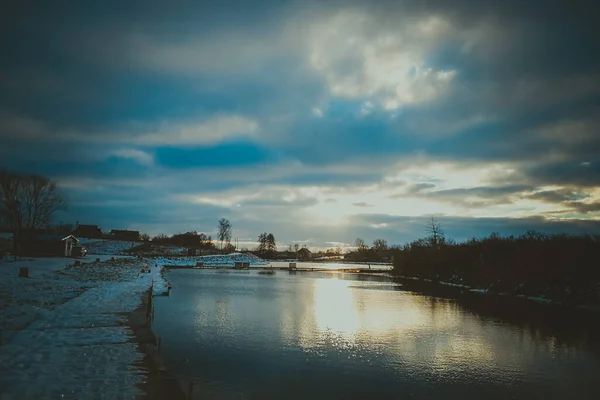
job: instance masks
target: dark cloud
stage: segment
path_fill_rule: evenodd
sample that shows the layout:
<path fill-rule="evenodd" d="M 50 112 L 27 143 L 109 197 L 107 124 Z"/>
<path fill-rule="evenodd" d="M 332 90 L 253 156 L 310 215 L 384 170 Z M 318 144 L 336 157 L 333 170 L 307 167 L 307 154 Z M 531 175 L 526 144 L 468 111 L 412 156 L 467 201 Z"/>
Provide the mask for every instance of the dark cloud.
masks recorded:
<path fill-rule="evenodd" d="M 441 190 L 424 193 L 420 193 L 420 196 L 449 202 L 454 204 L 458 204 L 473 208 L 481 208 L 493 205 L 505 204 L 509 204 L 513 201 L 512 196 L 520 196 L 522 192 L 531 191 L 533 188 L 529 186 L 515 185 L 510 185 L 506 186 L 485 186 L 469 188 L 464 188 Z M 470 199 L 475 196 L 477 200 Z"/>
<path fill-rule="evenodd" d="M 540 191 L 523 197 L 534 200 L 538 200 L 547 203 L 562 203 L 582 199 L 589 197 L 589 195 L 582 194 L 572 190 L 567 189 L 563 189 L 559 190 L 552 190 Z"/>
<path fill-rule="evenodd" d="M 374 206 L 365 202 L 357 202 L 352 204 L 355 206 L 358 207 L 372 207 Z"/>
<path fill-rule="evenodd" d="M 586 214 L 587 213 L 596 212 L 600 211 L 600 202 L 587 203 L 579 202 L 572 202 L 567 204 L 579 212 Z"/>
<path fill-rule="evenodd" d="M 369 238 L 386 237 L 391 244 L 402 244 L 420 237 L 427 237 L 427 228 L 432 216 L 439 222 L 445 233 L 446 237 L 461 241 L 474 237 L 483 237 L 495 232 L 505 236 L 522 234 L 529 230 L 536 230 L 546 234 L 561 233 L 575 234 L 588 233 L 598 234 L 600 230 L 600 221 L 579 219 L 563 220 L 553 220 L 542 217 L 514 218 L 471 218 L 433 215 L 416 217 L 407 217 L 376 214 L 363 214 L 352 219 L 350 230 L 355 229 L 363 232 L 363 236 Z"/>
<path fill-rule="evenodd" d="M 525 169 L 524 172 L 529 180 L 534 184 L 540 185 L 545 184 L 553 184 L 573 186 L 577 186 L 583 188 L 595 187 L 600 186 L 600 157 L 593 160 L 589 160 L 581 159 L 576 161 L 540 163 Z"/>

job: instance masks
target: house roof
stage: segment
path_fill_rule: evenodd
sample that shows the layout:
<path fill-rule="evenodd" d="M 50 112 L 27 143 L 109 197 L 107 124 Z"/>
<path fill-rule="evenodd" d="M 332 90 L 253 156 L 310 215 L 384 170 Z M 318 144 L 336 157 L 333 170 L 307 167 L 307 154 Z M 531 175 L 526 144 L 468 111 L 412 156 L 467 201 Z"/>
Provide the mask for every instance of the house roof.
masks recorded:
<path fill-rule="evenodd" d="M 71 238 L 77 242 L 79 242 L 79 241 L 75 236 L 71 235 L 67 236 L 61 239 L 61 241 L 64 241 L 70 238 Z"/>

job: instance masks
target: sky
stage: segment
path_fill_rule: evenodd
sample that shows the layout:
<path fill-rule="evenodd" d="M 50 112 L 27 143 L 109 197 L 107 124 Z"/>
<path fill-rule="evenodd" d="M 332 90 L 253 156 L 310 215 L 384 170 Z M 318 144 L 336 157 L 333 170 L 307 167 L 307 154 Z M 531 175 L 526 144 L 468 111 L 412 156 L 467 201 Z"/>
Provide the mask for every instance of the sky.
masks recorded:
<path fill-rule="evenodd" d="M 448 236 L 458 240 L 492 233 L 518 234 L 530 229 L 574 233 L 600 232 L 600 35 L 596 20 L 600 7 L 595 2 L 458 0 L 402 1 L 224 1 L 214 2 L 166 0 L 82 2 L 76 1 L 9 1 L 0 16 L 0 167 L 45 175 L 55 180 L 68 200 L 68 208 L 56 216 L 56 222 L 97 224 L 104 230 L 133 229 L 152 234 L 197 231 L 215 235 L 219 218 L 229 218 L 238 241 L 251 246 L 261 232 L 273 232 L 280 246 L 297 243 L 315 247 L 350 247 L 358 236 L 368 242 L 381 237 L 396 245 L 425 236 L 427 221 L 435 216 Z"/>

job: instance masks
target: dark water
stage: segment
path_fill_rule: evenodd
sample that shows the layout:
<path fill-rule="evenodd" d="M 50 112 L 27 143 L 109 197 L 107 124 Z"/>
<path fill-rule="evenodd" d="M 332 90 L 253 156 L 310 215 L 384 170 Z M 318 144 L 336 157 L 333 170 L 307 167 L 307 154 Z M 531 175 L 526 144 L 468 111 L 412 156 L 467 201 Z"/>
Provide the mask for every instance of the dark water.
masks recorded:
<path fill-rule="evenodd" d="M 333 273 L 298 273 L 292 275 L 280 270 L 274 276 L 260 275 L 256 272 L 173 270 L 167 276 L 173 286 L 170 297 L 155 299 L 156 316 L 154 330 L 162 339 L 162 353 L 168 368 L 182 380 L 194 380 L 194 397 L 214 399 L 586 399 L 600 399 L 600 358 L 596 345 L 600 338 L 578 327 L 566 328 L 568 335 L 556 330 L 496 317 L 454 300 L 437 298 L 407 291 L 383 277 Z"/>

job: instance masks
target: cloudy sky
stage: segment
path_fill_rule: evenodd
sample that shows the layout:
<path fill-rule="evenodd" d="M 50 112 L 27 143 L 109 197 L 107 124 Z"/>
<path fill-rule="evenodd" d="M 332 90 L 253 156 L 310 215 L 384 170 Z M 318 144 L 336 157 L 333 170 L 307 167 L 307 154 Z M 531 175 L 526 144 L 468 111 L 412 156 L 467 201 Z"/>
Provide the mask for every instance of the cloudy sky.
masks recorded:
<path fill-rule="evenodd" d="M 509 235 L 531 229 L 573 232 L 600 232 L 600 35 L 597 31 L 599 8 L 590 2 L 458 0 L 402 1 L 226 1 L 212 2 L 166 0 L 82 2 L 52 1 L 9 1 L 0 15 L 0 166 L 20 171 L 42 173 L 56 180 L 68 196 L 69 207 L 59 220 L 98 224 L 104 229 L 131 228 L 154 234 L 195 230 L 214 234 L 219 217 L 229 218 L 240 241 L 254 240 L 261 231 L 273 232 L 281 245 L 299 241 L 315 247 L 351 243 L 359 236 L 369 242 L 380 237 L 399 244 L 425 235 L 425 221 L 435 215 L 449 236 L 458 239 L 498 232 Z"/>

